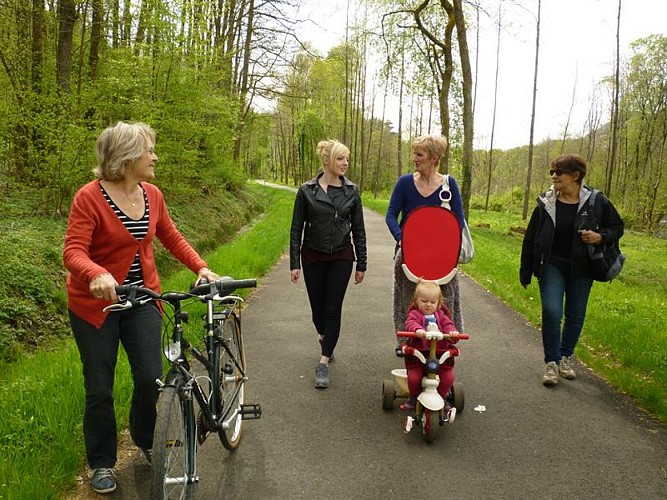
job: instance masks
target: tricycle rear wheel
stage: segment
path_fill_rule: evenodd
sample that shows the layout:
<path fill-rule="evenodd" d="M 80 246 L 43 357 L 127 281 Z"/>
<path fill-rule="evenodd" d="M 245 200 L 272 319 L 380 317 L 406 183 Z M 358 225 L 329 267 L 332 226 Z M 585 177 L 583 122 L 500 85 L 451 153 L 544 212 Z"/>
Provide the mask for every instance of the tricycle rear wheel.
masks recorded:
<path fill-rule="evenodd" d="M 390 380 L 384 380 L 382 388 L 382 397 L 383 401 L 382 408 L 385 410 L 392 410 L 394 405 L 394 400 L 396 396 L 396 392 L 395 385 L 394 381 Z"/>
<path fill-rule="evenodd" d="M 452 405 L 457 409 L 457 413 L 463 412 L 465 405 L 465 401 L 463 385 L 459 382 L 455 382 L 452 387 L 451 392 L 451 401 Z"/>

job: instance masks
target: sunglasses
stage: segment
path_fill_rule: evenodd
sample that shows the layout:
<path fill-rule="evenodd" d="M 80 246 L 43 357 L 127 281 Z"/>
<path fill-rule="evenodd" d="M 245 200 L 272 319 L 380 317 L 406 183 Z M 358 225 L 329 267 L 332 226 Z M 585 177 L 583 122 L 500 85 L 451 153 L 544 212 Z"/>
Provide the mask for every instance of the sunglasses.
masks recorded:
<path fill-rule="evenodd" d="M 555 174 L 557 175 L 555 176 L 560 176 L 563 174 L 572 173 L 576 171 L 577 170 L 567 169 L 552 169 L 550 170 L 549 171 L 549 175 L 552 176 Z"/>

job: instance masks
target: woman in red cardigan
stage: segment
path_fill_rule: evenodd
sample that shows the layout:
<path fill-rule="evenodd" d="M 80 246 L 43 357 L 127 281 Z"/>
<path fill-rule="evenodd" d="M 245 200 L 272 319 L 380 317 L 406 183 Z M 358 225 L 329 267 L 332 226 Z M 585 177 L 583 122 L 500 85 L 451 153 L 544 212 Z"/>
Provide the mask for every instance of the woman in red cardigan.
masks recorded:
<path fill-rule="evenodd" d="M 159 292 L 159 279 L 153 254 L 153 240 L 156 236 L 167 250 L 202 279 L 215 280 L 217 276 L 178 231 L 170 217 L 160 189 L 147 182 L 155 177 L 155 166 L 158 160 L 154 150 L 155 133 L 147 124 L 119 122 L 101 133 L 95 146 L 99 164 L 94 170 L 97 179 L 85 185 L 76 193 L 70 211 L 62 258 L 70 274 L 67 279 L 69 317 L 82 363 L 86 396 L 83 428 L 88 464 L 93 471 L 92 486 L 97 493 L 108 493 L 117 489 L 113 469 L 116 462 L 117 432 L 114 410 L 113 386 L 119 343 L 124 346 L 131 368 L 134 385 L 130 413 L 130 429 L 132 439 L 150 461 L 158 392 L 155 380 L 162 376 L 161 343 L 162 320 L 160 310 L 153 302 L 126 310 L 107 313 L 102 308 L 119 300 L 114 289 L 119 284 L 139 284 Z"/>

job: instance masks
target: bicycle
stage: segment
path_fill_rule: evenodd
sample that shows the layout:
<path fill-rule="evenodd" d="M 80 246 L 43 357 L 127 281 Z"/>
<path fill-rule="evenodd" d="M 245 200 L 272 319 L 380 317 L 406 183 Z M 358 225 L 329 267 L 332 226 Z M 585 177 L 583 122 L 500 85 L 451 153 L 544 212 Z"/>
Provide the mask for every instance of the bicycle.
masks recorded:
<path fill-rule="evenodd" d="M 244 386 L 247 379 L 245 353 L 242 340 L 240 303 L 244 301 L 240 296 L 231 294 L 237 289 L 256 287 L 256 279 L 235 280 L 227 276 L 210 283 L 205 283 L 192 287 L 189 292 L 167 292 L 159 294 L 152 290 L 134 285 L 123 285 L 116 288 L 117 295 L 126 297 L 124 301 L 108 306 L 104 310 L 123 310 L 154 300 L 169 304 L 173 311 L 173 317 L 165 323 L 164 336 L 168 336 L 171 323 L 171 338 L 163 350 L 170 365 L 166 377 L 156 380 L 160 392 L 157 404 L 157 415 L 152 449 L 151 500 L 192 499 L 199 479 L 196 473 L 196 446 L 202 444 L 211 432 L 217 432 L 222 445 L 228 450 L 234 451 L 241 441 L 243 420 L 260 418 L 262 412 L 259 404 L 246 404 Z M 189 313 L 182 309 L 195 302 L 206 303 L 206 312 L 203 316 L 205 353 L 200 352 L 183 337 L 184 325 L 189 321 Z M 193 374 L 186 352 L 190 353 L 207 370 L 205 375 Z M 195 417 L 194 401 L 199 406 L 199 415 Z"/>

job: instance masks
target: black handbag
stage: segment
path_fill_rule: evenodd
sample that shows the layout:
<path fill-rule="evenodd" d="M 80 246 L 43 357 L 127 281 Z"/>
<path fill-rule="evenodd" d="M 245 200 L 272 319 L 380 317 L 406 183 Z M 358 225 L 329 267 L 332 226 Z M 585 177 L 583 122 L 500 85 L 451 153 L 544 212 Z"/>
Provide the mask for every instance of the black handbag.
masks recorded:
<path fill-rule="evenodd" d="M 604 282 L 608 282 L 614 279 L 622 270 L 626 257 L 621 251 L 619 245 L 618 240 L 607 244 L 596 245 L 592 244 L 587 244 L 591 266 L 592 276 L 595 281 Z M 594 189 L 588 201 L 591 214 L 594 214 L 594 207 L 595 199 L 599 191 Z"/>

